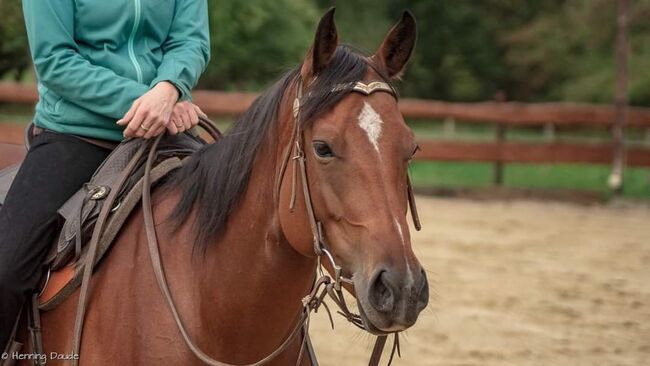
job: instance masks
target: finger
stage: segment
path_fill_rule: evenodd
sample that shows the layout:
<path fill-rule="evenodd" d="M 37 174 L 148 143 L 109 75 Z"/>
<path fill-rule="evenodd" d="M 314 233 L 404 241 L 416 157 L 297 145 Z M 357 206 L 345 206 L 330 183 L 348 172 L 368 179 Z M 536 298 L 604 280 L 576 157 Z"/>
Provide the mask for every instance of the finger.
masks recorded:
<path fill-rule="evenodd" d="M 156 136 L 156 131 L 158 131 L 160 127 L 164 128 L 166 124 L 164 119 L 159 116 L 156 116 L 151 118 L 151 123 L 146 125 L 148 127 L 148 131 L 145 131 L 144 135 L 147 139 L 151 137 Z"/>
<path fill-rule="evenodd" d="M 139 108 L 134 117 L 130 121 L 125 129 L 123 133 L 125 137 L 132 137 L 136 136 L 139 129 L 145 118 L 146 112 Z"/>
<path fill-rule="evenodd" d="M 188 107 L 185 102 L 184 104 L 179 104 L 179 108 L 177 109 L 176 118 L 173 120 L 179 132 L 179 133 L 185 131 L 186 129 L 186 123 L 187 115 L 186 110 L 187 112 Z"/>
<path fill-rule="evenodd" d="M 185 131 L 186 129 L 183 121 L 182 118 L 180 119 L 175 121 L 175 123 L 174 123 L 179 134 Z"/>
<path fill-rule="evenodd" d="M 160 124 L 158 120 L 158 117 L 154 116 L 152 116 L 152 117 L 145 121 L 143 123 L 140 128 L 141 133 L 143 138 L 148 138 L 152 137 L 154 133 L 160 126 Z M 141 128 L 144 127 L 146 128 Z"/>
<path fill-rule="evenodd" d="M 170 118 L 168 122 L 168 124 L 174 124 L 179 118 L 179 109 L 178 104 L 173 110 L 170 116 Z"/>
<path fill-rule="evenodd" d="M 174 121 L 169 121 L 171 122 L 167 124 L 167 128 L 168 132 L 172 135 L 176 135 L 178 133 L 178 129 L 174 123 L 172 122 Z"/>
<path fill-rule="evenodd" d="M 197 105 L 193 104 L 193 108 L 197 113 L 198 115 L 206 119 L 208 119 L 207 113 L 206 115 Z"/>
<path fill-rule="evenodd" d="M 175 116 L 171 118 L 169 122 L 168 130 L 174 128 L 176 133 L 181 132 L 182 123 L 178 121 L 180 120 L 178 116 Z"/>
<path fill-rule="evenodd" d="M 148 116 L 137 126 L 137 129 L 135 135 L 138 137 L 143 137 L 151 130 L 156 128 L 155 121 L 154 117 Z"/>
<path fill-rule="evenodd" d="M 167 127 L 165 125 L 161 125 L 158 129 L 154 134 L 154 136 L 158 136 L 165 133 L 167 131 Z"/>
<path fill-rule="evenodd" d="M 161 125 L 154 124 L 153 126 L 149 127 L 147 131 L 144 131 L 142 138 L 148 139 L 156 135 L 155 133 L 159 130 L 160 126 Z"/>
<path fill-rule="evenodd" d="M 187 129 L 190 129 L 198 124 L 199 118 L 198 114 L 194 108 L 191 108 L 187 110 L 187 111 L 189 119 L 189 124 L 187 125 L 186 126 Z"/>
<path fill-rule="evenodd" d="M 116 124 L 120 125 L 124 125 L 128 124 L 135 114 L 138 109 L 141 102 L 140 99 L 136 99 L 133 103 L 132 105 L 125 115 L 121 119 L 116 122 Z"/>
<path fill-rule="evenodd" d="M 161 124 L 158 124 L 157 126 L 153 128 L 144 135 L 144 138 L 147 139 L 155 137 L 159 135 L 165 131 L 167 127 Z"/>
<path fill-rule="evenodd" d="M 177 134 L 177 130 L 173 129 L 172 124 L 170 124 L 166 126 L 167 133 L 170 135 L 175 135 Z"/>
<path fill-rule="evenodd" d="M 148 131 L 141 137 L 144 139 L 149 139 L 152 137 L 156 136 L 156 132 L 158 131 L 159 127 L 159 126 L 151 128 L 149 131 Z"/>
<path fill-rule="evenodd" d="M 190 110 L 192 109 L 185 109 L 184 114 L 183 112 L 182 118 L 183 130 L 187 130 L 191 128 L 192 126 L 192 119 L 190 114 Z"/>

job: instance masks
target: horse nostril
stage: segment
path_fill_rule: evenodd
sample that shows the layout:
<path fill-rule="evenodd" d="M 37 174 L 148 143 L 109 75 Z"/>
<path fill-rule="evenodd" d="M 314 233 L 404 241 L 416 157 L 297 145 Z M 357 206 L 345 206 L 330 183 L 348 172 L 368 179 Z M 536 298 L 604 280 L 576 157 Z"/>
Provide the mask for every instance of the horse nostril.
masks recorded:
<path fill-rule="evenodd" d="M 418 308 L 421 310 L 427 306 L 429 299 L 429 289 L 427 277 L 425 272 L 424 269 L 421 269 L 421 274 L 422 278 L 420 288 L 418 294 Z"/>
<path fill-rule="evenodd" d="M 381 270 L 374 278 L 369 289 L 369 299 L 370 303 L 377 311 L 386 313 L 392 311 L 395 305 L 395 297 L 394 292 L 389 282 L 386 271 Z"/>

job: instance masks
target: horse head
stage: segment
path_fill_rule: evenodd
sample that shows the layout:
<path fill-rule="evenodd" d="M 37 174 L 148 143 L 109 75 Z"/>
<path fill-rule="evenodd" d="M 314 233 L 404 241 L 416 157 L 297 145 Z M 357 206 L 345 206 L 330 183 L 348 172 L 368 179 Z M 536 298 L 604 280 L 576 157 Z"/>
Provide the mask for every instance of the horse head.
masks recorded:
<path fill-rule="evenodd" d="M 314 41 L 300 69 L 294 105 L 294 138 L 289 142 L 285 159 L 286 169 L 279 182 L 279 214 L 282 231 L 290 245 L 303 255 L 313 257 L 319 250 L 317 241 L 321 230 L 325 252 L 332 255 L 332 262 L 324 261 L 331 273 L 335 264 L 340 266 L 343 278 L 350 278 L 347 289 L 355 295 L 365 328 L 377 335 L 401 331 L 413 325 L 428 302 L 429 290 L 425 272 L 413 252 L 407 218 L 408 165 L 417 148 L 413 132 L 406 124 L 398 108 L 397 97 L 389 82 L 400 77 L 412 53 L 416 38 L 415 18 L 407 11 L 390 31 L 374 54 L 366 57 L 339 46 L 333 8 L 319 22 Z M 305 168 L 301 176 L 299 163 L 291 163 L 297 159 L 303 159 Z"/>

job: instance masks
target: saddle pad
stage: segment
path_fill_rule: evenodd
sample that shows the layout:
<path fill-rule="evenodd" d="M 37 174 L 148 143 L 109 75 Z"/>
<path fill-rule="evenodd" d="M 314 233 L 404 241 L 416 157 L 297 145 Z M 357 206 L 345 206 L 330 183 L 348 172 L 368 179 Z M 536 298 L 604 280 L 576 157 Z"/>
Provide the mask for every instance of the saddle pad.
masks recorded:
<path fill-rule="evenodd" d="M 87 247 L 85 247 L 81 255 L 81 260 L 77 261 L 78 265 L 71 264 L 49 273 L 48 279 L 39 297 L 39 308 L 44 311 L 50 310 L 56 307 L 74 292 L 81 282 L 85 260 L 83 260 L 87 252 Z M 104 231 L 100 239 L 99 246 L 95 262 L 92 266 L 95 268 L 108 250 L 126 220 L 136 205 L 141 201 L 142 193 L 143 177 L 138 181 L 123 198 L 120 204 L 111 215 L 108 220 Z M 158 164 L 151 172 L 151 183 L 153 185 L 172 171 L 181 166 L 181 159 L 177 157 L 173 157 L 165 160 Z"/>

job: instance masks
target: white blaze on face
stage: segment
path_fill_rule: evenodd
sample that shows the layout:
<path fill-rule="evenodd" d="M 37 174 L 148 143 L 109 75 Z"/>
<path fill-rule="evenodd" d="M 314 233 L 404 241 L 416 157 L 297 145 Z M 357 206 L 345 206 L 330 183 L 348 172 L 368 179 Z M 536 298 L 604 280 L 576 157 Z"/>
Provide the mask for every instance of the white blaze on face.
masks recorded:
<path fill-rule="evenodd" d="M 404 248 L 404 257 L 407 270 L 407 284 L 409 285 L 413 284 L 414 280 L 413 278 L 413 274 L 410 267 L 409 262 L 406 255 L 406 243 L 402 228 L 397 218 L 394 218 L 394 223 L 397 228 L 401 241 L 401 243 Z"/>
<path fill-rule="evenodd" d="M 358 117 L 359 125 L 367 134 L 370 141 L 376 150 L 379 151 L 378 142 L 380 136 L 381 138 L 383 121 L 380 115 L 366 102 L 364 102 L 364 105 Z"/>

